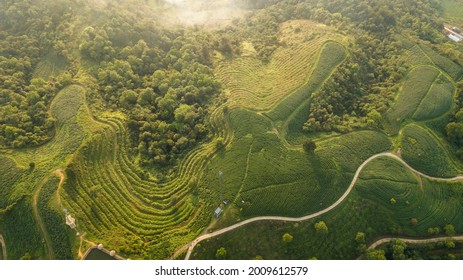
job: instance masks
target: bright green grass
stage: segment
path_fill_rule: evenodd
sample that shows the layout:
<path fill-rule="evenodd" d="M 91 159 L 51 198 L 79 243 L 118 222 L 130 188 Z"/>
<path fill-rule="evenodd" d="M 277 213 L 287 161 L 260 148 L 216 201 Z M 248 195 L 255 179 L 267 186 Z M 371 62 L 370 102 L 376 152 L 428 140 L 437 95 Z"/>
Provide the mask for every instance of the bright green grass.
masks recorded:
<path fill-rule="evenodd" d="M 8 156 L 13 155 L 15 161 L 24 168 L 28 167 L 30 162 L 35 162 L 37 167 L 49 170 L 51 172 L 60 167 L 71 157 L 86 138 L 93 132 L 99 129 L 99 124 L 93 120 L 85 104 L 85 93 L 83 87 L 76 85 L 72 85 L 60 91 L 51 103 L 51 113 L 57 120 L 56 135 L 47 143 L 38 147 L 16 150 L 12 153 L 7 151 L 5 154 Z"/>
<path fill-rule="evenodd" d="M 429 58 L 422 50 L 418 45 L 414 45 L 411 49 L 407 51 L 407 55 L 406 62 L 413 66 L 421 65 L 432 64 L 432 62 Z"/>
<path fill-rule="evenodd" d="M 439 71 L 435 68 L 431 66 L 419 66 L 411 71 L 408 75 L 401 90 L 397 99 L 392 107 L 388 112 L 388 116 L 392 123 L 400 123 L 407 119 L 411 118 L 430 90 L 432 85 L 439 75 Z"/>
<path fill-rule="evenodd" d="M 431 59 L 434 64 L 442 69 L 450 76 L 456 81 L 460 80 L 463 75 L 463 69 L 460 65 L 445 57 L 436 52 L 429 47 L 424 45 L 420 45 L 420 47 L 427 56 Z"/>
<path fill-rule="evenodd" d="M 427 228 L 437 226 L 442 228 L 446 223 L 453 223 L 456 227 L 457 232 L 461 232 L 463 228 L 461 221 L 463 217 L 461 198 L 463 193 L 463 186 L 459 183 L 440 183 L 424 180 L 421 187 L 414 174 L 408 171 L 397 161 L 387 158 L 379 158 L 367 165 L 353 191 L 343 203 L 333 210 L 318 218 L 303 223 L 263 222 L 253 223 L 220 236 L 201 242 L 195 249 L 192 259 L 214 259 L 215 251 L 221 247 L 226 247 L 229 259 L 250 259 L 260 254 L 265 259 L 307 259 L 313 257 L 321 259 L 355 259 L 360 255 L 356 249 L 357 245 L 354 239 L 357 231 L 363 231 L 366 235 L 367 246 L 381 236 L 409 236 L 414 237 L 427 236 Z M 315 233 L 314 223 L 321 220 L 325 221 L 329 229 L 329 234 L 325 236 Z M 287 232 L 295 237 L 290 244 L 283 244 L 282 235 Z M 389 203 L 392 196 L 397 200 L 396 204 Z M 418 220 L 416 225 L 411 224 L 412 217 Z"/>
<path fill-rule="evenodd" d="M 414 114 L 413 117 L 414 120 L 421 121 L 427 120 L 438 117 L 446 113 L 451 109 L 453 100 L 453 96 L 455 91 L 454 85 L 444 76 L 440 75 L 438 79 L 434 82 L 426 96 L 422 100 Z"/>
<path fill-rule="evenodd" d="M 48 81 L 51 77 L 55 77 L 62 73 L 67 67 L 67 63 L 65 58 L 52 53 L 47 54 L 37 65 L 35 69 L 33 74 L 33 78 L 41 78 Z"/>
<path fill-rule="evenodd" d="M 222 199 L 219 191 L 218 172 L 223 171 L 223 188 L 224 198 L 235 202 L 237 207 L 241 210 L 241 216 L 246 217 L 264 215 L 300 216 L 323 208 L 337 200 L 345 190 L 357 167 L 365 160 L 372 155 L 390 149 L 390 143 L 384 134 L 376 132 L 358 132 L 319 142 L 317 151 L 315 155 L 309 155 L 301 149 L 294 150 L 286 148 L 271 126 L 271 122 L 267 118 L 246 110 L 239 109 L 230 112 L 230 126 L 235 132 L 233 141 L 225 153 L 219 153 L 208 165 L 206 177 L 203 184 L 209 187 L 213 200 L 218 205 Z"/>
<path fill-rule="evenodd" d="M 19 198 L 22 193 L 22 188 L 18 187 L 16 188 L 12 188 L 16 183 L 22 177 L 26 170 L 18 167 L 14 161 L 6 157 L 0 156 L 0 172 L 1 176 L 0 185 L 0 209 L 3 209 Z"/>
<path fill-rule="evenodd" d="M 427 175 L 437 177 L 452 177 L 456 176 L 458 172 L 442 144 L 427 130 L 417 125 L 408 125 L 402 130 L 401 147 L 401 153 L 404 160 L 417 170 Z"/>
<path fill-rule="evenodd" d="M 297 119 L 294 121 L 303 121 L 299 128 L 302 128 L 302 124 L 306 121 L 306 110 L 304 110 L 308 104 L 309 98 L 323 83 L 331 74 L 336 67 L 346 58 L 346 49 L 340 44 L 333 41 L 329 41 L 322 47 L 317 63 L 306 84 L 301 87 L 284 99 L 270 111 L 267 114 L 269 118 L 276 122 L 277 124 L 288 120 Z"/>

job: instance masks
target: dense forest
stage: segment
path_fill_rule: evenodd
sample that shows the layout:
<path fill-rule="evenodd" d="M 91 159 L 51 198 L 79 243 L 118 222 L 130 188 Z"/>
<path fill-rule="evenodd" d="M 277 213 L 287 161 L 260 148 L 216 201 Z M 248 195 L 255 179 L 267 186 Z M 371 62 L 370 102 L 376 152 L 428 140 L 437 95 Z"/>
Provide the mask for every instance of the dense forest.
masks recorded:
<path fill-rule="evenodd" d="M 72 82 L 85 83 L 89 88 L 89 97 L 94 107 L 123 111 L 127 116 L 135 155 L 139 153 L 141 165 L 165 165 L 204 138 L 208 130 L 204 118 L 212 98 L 220 92 L 220 86 L 212 74 L 210 56 L 213 47 L 221 47 L 217 37 L 215 45 L 209 34 L 185 28 L 165 28 L 155 22 L 139 21 L 132 12 L 126 12 L 110 4 L 100 11 L 84 1 L 71 2 L 61 1 L 41 5 L 32 1 L 2 1 L 1 14 L 2 22 L 0 47 L 1 81 L 2 79 L 0 117 L 0 146 L 19 148 L 42 144 L 53 136 L 55 121 L 48 111 L 52 98 L 59 90 Z M 67 69 L 52 79 L 37 76 L 34 70 L 43 58 L 48 56 L 66 61 Z M 83 12 L 88 12 L 88 18 L 82 17 Z M 78 73 L 83 70 L 89 75 Z M 34 16 L 39 14 L 46 15 L 42 17 Z M 101 18 L 94 22 L 92 18 Z"/>
<path fill-rule="evenodd" d="M 439 18 L 439 2 L 422 0 L 411 3 L 403 0 L 388 1 L 340 0 L 318 1 L 237 1 L 238 6 L 255 10 L 218 32 L 185 26 L 167 27 L 154 20 L 139 20 L 136 14 L 155 15 L 163 5 L 161 0 L 154 5 L 138 4 L 145 8 L 142 13 L 132 4 L 125 11 L 111 4 L 95 9 L 95 3 L 82 0 L 69 2 L 65 0 L 42 3 L 28 0 L 16 1 L 1 1 L 0 6 L 0 78 L 2 86 L 0 90 L 0 146 L 18 148 L 40 145 L 52 138 L 56 120 L 48 113 L 51 100 L 58 91 L 72 82 L 85 83 L 89 91 L 88 97 L 95 109 L 119 110 L 125 113 L 133 147 L 132 153 L 142 166 L 166 166 L 207 137 L 209 128 L 206 119 L 213 98 L 220 93 L 221 87 L 213 73 L 213 55 L 215 50 L 229 57 L 239 56 L 241 42 L 250 41 L 265 64 L 280 43 L 276 36 L 279 24 L 290 19 L 309 19 L 335 27 L 340 32 L 353 35 L 349 57 L 312 99 L 304 128 L 305 132 L 331 131 L 344 132 L 364 128 L 377 128 L 383 125 L 382 115 L 389 107 L 398 88 L 397 84 L 410 66 L 400 59 L 406 39 L 396 34 L 403 34 L 408 38 L 433 46 L 456 61 L 463 62 L 463 56 L 451 44 L 443 44 L 447 38 L 440 32 L 443 24 Z M 41 75 L 37 69 L 45 58 L 62 62 L 64 68 L 53 76 Z"/>

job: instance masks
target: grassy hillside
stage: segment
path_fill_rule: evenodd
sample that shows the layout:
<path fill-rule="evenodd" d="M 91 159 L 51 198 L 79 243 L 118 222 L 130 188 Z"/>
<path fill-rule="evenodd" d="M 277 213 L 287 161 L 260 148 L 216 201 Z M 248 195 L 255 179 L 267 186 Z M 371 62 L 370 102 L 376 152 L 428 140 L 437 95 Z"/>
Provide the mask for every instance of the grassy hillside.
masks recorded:
<path fill-rule="evenodd" d="M 336 42 L 332 41 L 328 42 L 321 48 L 317 62 L 313 69 L 312 74 L 311 72 L 307 83 L 286 97 L 267 113 L 268 117 L 277 123 L 284 122 L 286 121 L 300 110 L 304 103 L 307 103 L 307 99 L 313 94 L 343 60 L 346 56 L 345 50 L 343 46 Z"/>
<path fill-rule="evenodd" d="M 56 193 L 58 188 L 59 180 L 58 176 L 53 176 L 43 185 L 38 198 L 38 209 L 51 240 L 55 259 L 66 260 L 73 259 L 72 247 L 74 242 L 76 232 L 72 230 L 63 222 L 65 219 L 65 213 L 57 200 L 58 194 Z"/>
<path fill-rule="evenodd" d="M 436 68 L 429 66 L 420 66 L 409 72 L 396 101 L 393 106 L 388 112 L 388 116 L 392 122 L 399 123 L 399 124 L 408 119 L 412 118 L 425 97 L 426 97 L 431 90 L 430 90 L 440 73 Z"/>
<path fill-rule="evenodd" d="M 440 75 L 430 88 L 426 96 L 422 99 L 420 104 L 413 115 L 413 119 L 418 121 L 422 121 L 432 119 L 443 115 L 451 110 L 455 88 L 453 84 L 444 76 Z"/>
<path fill-rule="evenodd" d="M 68 162 L 85 139 L 94 131 L 99 129 L 100 125 L 93 120 L 90 115 L 85 103 L 84 88 L 74 85 L 61 90 L 51 103 L 51 113 L 57 124 L 55 136 L 50 142 L 36 148 L 26 148 L 13 151 L 6 150 L 1 151 L 2 163 L 2 168 L 9 168 L 3 173 L 8 177 L 2 177 L 2 193 L 6 195 L 2 197 L 3 210 L 0 215 L 0 224 L 7 244 L 8 258 L 18 259 L 24 256 L 31 258 L 46 258 L 47 254 L 41 238 L 41 233 L 32 211 L 32 192 L 44 183 L 45 178 L 55 170 Z M 43 194 L 39 193 L 40 208 L 45 217 L 44 221 L 47 225 L 51 223 L 56 228 L 58 218 L 62 223 L 64 215 L 52 216 L 45 212 L 49 209 L 43 204 L 47 196 L 47 191 Z M 59 257 L 69 258 L 69 252 L 62 254 L 58 253 Z M 52 229 L 52 236 L 63 234 Z M 69 250 L 68 243 L 65 250 Z M 58 243 L 58 239 L 53 238 Z M 31 162 L 34 166 L 30 167 Z"/>
<path fill-rule="evenodd" d="M 42 59 L 37 65 L 34 70 L 33 75 L 34 78 L 41 78 L 45 80 L 49 80 L 50 78 L 59 76 L 66 69 L 68 65 L 66 59 L 53 53 L 49 53 L 49 54 L 42 58 Z"/>
<path fill-rule="evenodd" d="M 251 259 L 258 255 L 266 259 L 307 259 L 313 257 L 321 259 L 355 259 L 363 253 L 358 246 L 364 243 L 354 241 L 358 230 L 365 233 L 367 245 L 379 237 L 385 235 L 398 236 L 429 236 L 426 230 L 430 227 L 442 227 L 447 223 L 458 224 L 457 232 L 463 229 L 458 221 L 462 214 L 459 198 L 462 191 L 460 183 L 432 182 L 424 179 L 418 180 L 416 176 L 403 168 L 400 163 L 392 159 L 380 158 L 370 163 L 361 174 L 361 179 L 347 199 L 335 210 L 309 222 L 295 223 L 271 222 L 261 222 L 252 224 L 215 238 L 203 242 L 194 252 L 194 258 L 205 259 L 213 259 L 216 250 L 221 247 L 226 248 L 228 259 Z M 314 224 L 321 220 L 325 221 L 329 230 L 327 235 L 315 232 Z M 291 243 L 285 244 L 282 240 L 283 233 L 290 233 L 294 238 Z M 395 197 L 396 203 L 391 204 L 390 199 Z"/>
<path fill-rule="evenodd" d="M 281 45 L 275 50 L 268 63 L 261 62 L 252 44 L 248 42 L 242 42 L 242 56 L 229 61 L 225 60 L 219 63 L 216 72 L 218 77 L 229 92 L 230 102 L 231 107 L 236 106 L 258 111 L 269 110 L 282 99 L 292 94 L 297 89 L 305 84 L 309 75 L 316 67 L 321 47 L 328 41 L 336 39 L 342 41 L 343 37 L 337 34 L 328 26 L 309 21 L 295 20 L 282 23 L 279 28 L 279 38 Z M 321 63 L 331 63 L 329 61 Z M 327 68 L 332 67 L 327 64 Z"/>
<path fill-rule="evenodd" d="M 445 148 L 438 139 L 427 130 L 417 125 L 408 125 L 403 130 L 401 138 L 401 154 L 404 160 L 417 170 L 431 176 L 438 177 L 453 177 L 457 175 L 458 171 L 448 154 Z"/>
<path fill-rule="evenodd" d="M 171 17 L 181 15 L 200 16 L 201 12 L 181 8 L 181 4 L 196 8 L 192 0 L 174 5 L 159 2 L 134 0 L 126 3 L 82 2 L 82 8 L 66 0 L 43 6 L 18 0 L 0 4 L 0 62 L 0 141 L 9 144 L 0 150 L 0 231 L 5 238 L 9 258 L 74 259 L 82 255 L 82 250 L 95 243 L 132 259 L 166 259 L 200 235 L 255 217 L 268 216 L 300 217 L 318 212 L 323 215 L 300 223 L 260 221 L 199 243 L 191 255 L 197 259 L 214 259 L 217 248 L 225 247 L 229 259 L 250 259 L 259 255 L 266 259 L 354 259 L 363 254 L 367 245 L 384 236 L 428 237 L 428 229 L 451 223 L 462 233 L 462 182 L 441 179 L 460 175 L 462 166 L 455 156 L 455 147 L 445 141 L 445 127 L 460 102 L 458 96 L 463 69 L 457 62 L 461 58 L 450 45 L 440 44 L 444 38 L 434 1 L 421 5 L 404 5 L 400 0 L 392 0 L 381 8 L 367 1 L 276 1 L 275 5 L 259 1 L 241 6 L 257 8 L 245 16 L 239 7 L 240 19 L 229 18 L 232 8 L 227 5 L 224 22 L 213 27 L 207 18 L 186 18 L 186 22 L 209 22 L 208 27 L 173 25 L 183 21 Z M 65 210 L 75 218 L 79 235 L 64 224 Z M 329 232 L 316 231 L 315 223 L 325 221 Z M 287 232 L 294 237 L 293 242 L 283 242 L 282 237 Z M 224 211 L 221 217 L 214 217 L 214 211 L 219 205 Z M 354 240 L 359 230 L 365 234 L 365 241 Z M 445 14 L 457 2 L 445 1 Z M 348 196 L 346 191 L 358 174 L 358 180 Z M 397 159 L 402 157 L 417 173 Z M 208 7 L 213 11 L 222 4 L 216 3 Z M 44 14 L 35 20 L 29 17 Z"/>

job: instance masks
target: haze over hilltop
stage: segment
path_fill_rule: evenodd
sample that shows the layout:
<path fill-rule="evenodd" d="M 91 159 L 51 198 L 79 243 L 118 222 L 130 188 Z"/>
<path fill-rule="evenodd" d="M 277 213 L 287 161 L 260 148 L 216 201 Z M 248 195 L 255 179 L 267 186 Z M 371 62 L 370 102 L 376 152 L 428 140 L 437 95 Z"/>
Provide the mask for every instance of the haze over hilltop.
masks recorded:
<path fill-rule="evenodd" d="M 192 0 L 164 0 L 171 6 L 166 9 L 165 16 L 170 23 L 178 23 L 188 25 L 205 25 L 210 26 L 217 25 L 221 26 L 230 23 L 233 19 L 241 17 L 247 11 L 242 8 L 233 0 L 223 0 L 219 1 L 205 0 L 196 1 Z"/>

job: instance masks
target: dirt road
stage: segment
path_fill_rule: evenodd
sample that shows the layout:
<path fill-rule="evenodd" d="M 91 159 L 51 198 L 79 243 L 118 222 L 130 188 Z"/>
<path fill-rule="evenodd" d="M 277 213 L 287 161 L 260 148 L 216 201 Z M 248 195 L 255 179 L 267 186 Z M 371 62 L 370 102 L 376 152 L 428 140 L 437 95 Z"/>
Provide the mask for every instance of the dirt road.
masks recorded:
<path fill-rule="evenodd" d="M 47 176 L 42 182 L 38 188 L 34 191 L 33 195 L 32 206 L 34 215 L 37 222 L 39 226 L 41 234 L 44 239 L 46 244 L 47 254 L 49 259 L 52 260 L 54 257 L 53 248 L 52 250 L 51 240 L 49 236 L 45 226 L 40 215 L 38 208 L 38 198 L 41 190 L 46 181 L 48 180 L 50 176 Z"/>
<path fill-rule="evenodd" d="M 413 172 L 420 176 L 431 180 L 454 181 L 463 180 L 463 176 L 460 176 L 452 178 L 438 178 L 426 175 L 418 171 L 413 168 L 398 156 L 389 152 L 377 154 L 372 156 L 363 162 L 358 168 L 347 190 L 337 201 L 330 206 L 318 212 L 305 216 L 297 218 L 274 216 L 262 216 L 249 219 L 228 227 L 218 230 L 214 232 L 202 235 L 198 237 L 188 244 L 179 250 L 183 250 L 188 246 L 188 250 L 184 260 L 189 259 L 196 245 L 200 242 L 207 239 L 226 233 L 243 226 L 258 221 L 277 221 L 300 222 L 312 219 L 322 215 L 330 211 L 342 203 L 352 190 L 356 183 L 362 170 L 367 164 L 375 159 L 382 157 L 388 157 L 396 159 Z M 178 251 L 174 255 L 179 255 Z"/>
<path fill-rule="evenodd" d="M 463 235 L 459 236 L 457 236 L 449 237 L 450 236 L 444 237 L 440 237 L 425 239 L 420 239 L 400 238 L 396 238 L 398 237 L 392 238 L 385 238 L 378 240 L 372 244 L 368 247 L 368 250 L 373 249 L 377 247 L 382 244 L 391 242 L 391 241 L 399 239 L 406 243 L 411 244 L 424 244 L 433 242 L 437 242 L 450 240 L 455 241 L 463 241 Z"/>
<path fill-rule="evenodd" d="M 0 243 L 2 247 L 2 251 L 3 259 L 6 260 L 7 260 L 7 256 L 6 245 L 4 240 L 3 235 L 0 234 Z"/>

